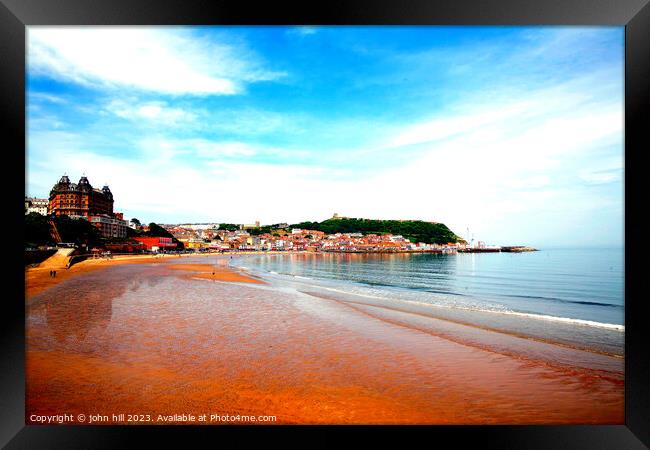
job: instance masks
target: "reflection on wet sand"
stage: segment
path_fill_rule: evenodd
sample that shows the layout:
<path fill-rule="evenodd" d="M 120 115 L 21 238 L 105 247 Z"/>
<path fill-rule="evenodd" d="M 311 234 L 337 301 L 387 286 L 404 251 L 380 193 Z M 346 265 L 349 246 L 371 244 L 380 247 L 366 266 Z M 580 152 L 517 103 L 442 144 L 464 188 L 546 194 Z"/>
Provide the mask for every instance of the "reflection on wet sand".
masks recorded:
<path fill-rule="evenodd" d="M 203 279 L 215 281 L 238 282 L 262 284 L 261 280 L 236 271 L 228 267 L 226 259 L 219 259 L 215 265 L 205 264 L 171 264 L 167 266 L 168 269 L 179 270 L 187 273 L 186 278 L 193 279 Z"/>
<path fill-rule="evenodd" d="M 135 266 L 113 267 L 71 279 L 27 300 L 27 418 L 31 414 L 81 413 L 116 414 L 127 412 L 139 414 L 223 414 L 276 415 L 279 423 L 623 423 L 623 383 L 593 376 L 586 370 L 578 376 L 542 364 L 468 346 L 411 327 L 408 323 L 392 324 L 338 302 L 264 284 L 197 282 L 163 266 Z"/>
<path fill-rule="evenodd" d="M 73 295 L 70 297 L 76 297 L 65 302 L 55 299 L 45 302 L 47 325 L 59 342 L 63 342 L 71 335 L 76 341 L 81 342 L 85 340 L 89 330 L 93 327 L 97 327 L 102 330 L 105 329 L 110 322 L 112 315 L 112 303 L 111 298 L 106 297 L 102 292 L 90 291 L 81 296 Z M 74 321 L 69 319 L 74 316 Z"/>
<path fill-rule="evenodd" d="M 89 342 L 89 334 L 103 335 L 112 320 L 114 299 L 129 291 L 133 292 L 142 288 L 151 288 L 162 280 L 161 276 L 152 276 L 145 278 L 137 277 L 125 270 L 119 270 L 114 273 L 106 272 L 93 273 L 66 281 L 28 300 L 28 318 L 27 335 L 35 345 L 46 343 L 49 349 L 59 348 L 63 343 L 76 348 L 86 345 L 89 349 L 97 345 L 98 341 Z M 45 332 L 56 339 L 57 345 L 42 337 L 36 340 L 37 332 Z M 36 326 L 40 317 L 44 318 L 45 327 Z"/>

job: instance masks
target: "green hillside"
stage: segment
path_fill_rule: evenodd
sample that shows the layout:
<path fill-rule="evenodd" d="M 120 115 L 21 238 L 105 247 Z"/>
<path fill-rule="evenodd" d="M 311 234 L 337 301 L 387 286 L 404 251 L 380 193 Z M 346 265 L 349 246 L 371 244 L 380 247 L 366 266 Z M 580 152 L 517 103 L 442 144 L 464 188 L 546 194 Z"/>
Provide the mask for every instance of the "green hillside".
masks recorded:
<path fill-rule="evenodd" d="M 378 220 L 350 218 L 343 218 L 341 219 L 330 219 L 320 222 L 304 222 L 291 225 L 290 228 L 298 228 L 322 231 L 329 234 L 338 233 L 347 233 L 380 234 L 387 233 L 404 236 L 414 242 L 434 243 L 439 244 L 454 243 L 460 240 L 447 226 L 441 223 L 435 223 L 420 221 Z"/>

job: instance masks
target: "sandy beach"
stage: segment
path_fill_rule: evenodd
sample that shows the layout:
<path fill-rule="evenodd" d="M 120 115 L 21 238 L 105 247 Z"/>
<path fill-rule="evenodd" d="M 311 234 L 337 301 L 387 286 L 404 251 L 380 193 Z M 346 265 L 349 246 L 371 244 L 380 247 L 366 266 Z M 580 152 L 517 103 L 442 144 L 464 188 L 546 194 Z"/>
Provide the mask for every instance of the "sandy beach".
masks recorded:
<path fill-rule="evenodd" d="M 27 314 L 26 421 L 33 424 L 35 415 L 69 414 L 100 415 L 99 423 L 170 423 L 159 416 L 215 414 L 222 415 L 276 416 L 274 423 L 412 423 L 448 424 L 623 423 L 623 378 L 602 377 L 588 367 L 556 367 L 448 338 L 451 332 L 471 334 L 478 343 L 496 339 L 493 332 L 415 316 L 404 313 L 351 305 L 333 299 L 279 290 L 245 273 L 229 268 L 225 257 L 210 263 L 173 256 L 145 257 L 82 261 L 50 280 L 48 271 L 26 270 Z M 542 343 L 534 343 L 545 351 L 567 351 Z M 142 415 L 142 421 L 119 417 L 122 413 Z"/>
<path fill-rule="evenodd" d="M 75 264 L 67 269 L 57 268 L 56 278 L 49 275 L 51 267 L 37 267 L 25 269 L 25 294 L 28 298 L 72 277 L 107 267 L 118 265 L 131 264 L 164 264 L 188 258 L 205 257 L 214 257 L 219 254 L 210 253 L 185 254 L 175 255 L 170 254 L 150 255 L 121 255 L 110 258 L 105 257 L 85 260 Z M 260 282 L 253 278 L 240 275 L 225 264 L 219 266 L 215 279 L 222 281 Z M 201 272 L 206 268 L 199 268 L 197 277 L 204 278 Z M 240 252 L 232 252 L 231 255 L 238 255 Z M 227 255 L 221 255 L 225 260 Z"/>

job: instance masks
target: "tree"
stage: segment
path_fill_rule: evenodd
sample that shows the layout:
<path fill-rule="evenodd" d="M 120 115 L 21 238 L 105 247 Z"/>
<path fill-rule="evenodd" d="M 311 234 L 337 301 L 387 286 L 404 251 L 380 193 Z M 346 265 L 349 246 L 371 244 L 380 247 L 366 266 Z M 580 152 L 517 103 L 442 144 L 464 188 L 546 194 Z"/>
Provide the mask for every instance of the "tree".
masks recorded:
<path fill-rule="evenodd" d="M 168 231 L 162 227 L 153 222 L 149 224 L 149 231 L 145 234 L 149 236 L 158 237 L 165 237 L 174 238 L 174 236 Z"/>
<path fill-rule="evenodd" d="M 236 224 L 224 223 L 219 224 L 219 230 L 235 231 L 240 229 L 240 226 Z"/>
<path fill-rule="evenodd" d="M 258 236 L 258 235 L 270 233 L 274 230 L 278 230 L 278 227 L 274 225 L 267 225 L 256 228 L 249 230 L 249 233 L 254 236 Z"/>
<path fill-rule="evenodd" d="M 130 222 L 131 223 L 135 225 L 137 227 L 138 227 L 142 224 L 141 223 L 137 218 L 132 218 Z"/>
<path fill-rule="evenodd" d="M 34 246 L 45 245 L 52 242 L 49 231 L 49 224 L 46 216 L 44 216 L 36 212 L 31 212 L 25 216 L 25 243 Z"/>
<path fill-rule="evenodd" d="M 84 219 L 73 219 L 66 215 L 55 216 L 54 221 L 63 242 L 71 242 L 79 245 L 84 244 L 90 246 L 98 245 L 102 241 L 99 230 L 88 221 Z"/>
<path fill-rule="evenodd" d="M 127 237 L 130 238 L 142 235 L 142 231 L 133 229 L 129 227 L 127 227 L 126 230 Z"/>

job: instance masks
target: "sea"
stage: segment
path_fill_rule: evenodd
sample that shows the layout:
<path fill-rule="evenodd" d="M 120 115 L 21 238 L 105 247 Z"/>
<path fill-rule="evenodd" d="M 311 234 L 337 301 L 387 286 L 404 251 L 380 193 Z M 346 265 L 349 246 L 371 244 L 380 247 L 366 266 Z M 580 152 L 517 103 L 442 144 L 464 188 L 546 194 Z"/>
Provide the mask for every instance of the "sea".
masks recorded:
<path fill-rule="evenodd" d="M 278 286 L 286 286 L 314 296 L 340 300 L 344 302 L 432 317 L 609 355 L 622 357 L 624 345 L 624 248 L 558 248 L 519 253 L 475 253 L 439 254 L 424 253 L 366 254 L 342 253 L 249 255 L 232 257 L 230 263 Z"/>

